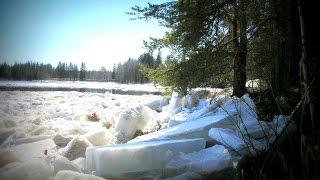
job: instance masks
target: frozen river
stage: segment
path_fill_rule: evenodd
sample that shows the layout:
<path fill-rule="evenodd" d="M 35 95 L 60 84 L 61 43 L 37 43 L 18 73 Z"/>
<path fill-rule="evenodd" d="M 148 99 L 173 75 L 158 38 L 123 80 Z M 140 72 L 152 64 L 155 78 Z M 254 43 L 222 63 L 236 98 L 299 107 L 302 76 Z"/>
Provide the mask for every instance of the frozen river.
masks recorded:
<path fill-rule="evenodd" d="M 67 91 L 90 92 L 103 93 L 108 92 L 114 94 L 138 95 L 147 94 L 151 94 L 160 95 L 163 89 L 159 88 L 152 84 L 120 84 L 112 82 L 103 82 L 81 81 L 64 81 L 42 80 L 37 81 L 0 81 L 0 90 L 9 90 L 32 91 Z"/>
<path fill-rule="evenodd" d="M 177 93 L 173 93 L 171 98 L 153 94 L 152 92 L 161 92 L 153 84 L 137 85 L 127 85 L 112 83 L 89 82 L 25 81 L 0 81 L 0 87 L 17 90 L 11 91 L 1 89 L 0 94 L 0 179 L 60 180 L 69 179 L 101 179 L 105 178 L 128 179 L 136 179 L 153 178 L 157 179 L 173 177 L 177 179 L 206 178 L 211 172 L 218 172 L 238 163 L 242 156 L 253 155 L 268 148 L 285 126 L 287 116 L 279 115 L 269 122 L 259 121 L 254 102 L 247 94 L 240 98 L 223 95 L 206 99 L 200 99 L 197 92 L 191 91 L 185 96 L 181 96 Z M 112 92 L 112 89 L 127 92 L 138 92 L 142 95 L 117 94 Z M 84 89 L 89 87 L 90 91 L 80 91 Z M 27 91 L 35 88 L 40 91 Z M 101 89 L 99 93 L 93 89 Z M 60 88 L 66 88 L 63 92 Z"/>

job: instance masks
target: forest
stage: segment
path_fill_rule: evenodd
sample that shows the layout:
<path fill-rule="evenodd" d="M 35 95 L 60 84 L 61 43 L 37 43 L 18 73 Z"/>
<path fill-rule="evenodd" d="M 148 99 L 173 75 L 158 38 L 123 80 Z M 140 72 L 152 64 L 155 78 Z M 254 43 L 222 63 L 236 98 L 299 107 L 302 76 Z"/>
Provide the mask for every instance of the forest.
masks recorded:
<path fill-rule="evenodd" d="M 139 64 L 146 66 L 146 67 L 155 69 L 161 65 L 162 65 L 162 58 L 160 50 L 155 59 L 151 52 L 144 53 L 137 59 L 130 58 L 123 63 L 114 64 L 112 71 L 106 70 L 106 68 L 102 67 L 98 70 L 86 70 L 86 65 L 83 61 L 79 69 L 78 64 L 71 63 L 59 62 L 55 68 L 50 64 L 46 64 L 37 62 L 29 61 L 26 63 L 15 63 L 12 65 L 5 63 L 0 64 L 0 79 L 7 80 L 53 80 L 82 81 L 94 81 L 127 83 L 142 83 L 140 84 L 151 82 L 139 69 Z"/>

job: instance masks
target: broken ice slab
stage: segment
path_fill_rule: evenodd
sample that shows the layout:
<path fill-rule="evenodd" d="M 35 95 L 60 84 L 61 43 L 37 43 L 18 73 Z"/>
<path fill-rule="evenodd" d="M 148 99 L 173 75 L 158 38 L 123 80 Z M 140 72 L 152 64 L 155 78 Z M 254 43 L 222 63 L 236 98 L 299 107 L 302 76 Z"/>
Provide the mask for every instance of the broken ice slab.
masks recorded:
<path fill-rule="evenodd" d="M 148 123 L 150 121 L 154 118 L 155 114 L 155 112 L 151 110 L 151 109 L 147 107 L 142 105 L 137 106 L 126 109 L 120 113 L 118 122 L 116 123 L 115 128 L 116 130 L 122 132 L 128 139 L 132 139 L 136 131 L 139 130 L 143 131 L 145 127 Z"/>
<path fill-rule="evenodd" d="M 236 152 L 237 154 L 242 155 L 248 155 L 252 156 L 256 155 L 256 153 L 267 149 L 268 145 L 264 142 L 252 139 L 253 138 L 246 137 L 238 134 L 232 130 L 231 129 L 217 128 L 211 128 L 209 132 L 209 137 L 216 143 L 224 145 L 225 147 L 230 149 Z"/>
<path fill-rule="evenodd" d="M 142 172 L 162 169 L 171 159 L 173 157 L 181 153 L 189 153 L 199 151 L 205 148 L 205 141 L 202 137 L 197 139 L 173 140 L 167 140 L 148 142 L 144 142 L 125 144 L 109 146 L 104 146 L 88 147 L 86 151 L 86 156 L 87 166 L 90 171 L 95 171 L 98 176 L 109 178 L 119 178 L 124 174 L 137 172 Z"/>
<path fill-rule="evenodd" d="M 53 172 L 53 168 L 51 164 L 47 159 L 41 158 L 37 158 L 26 162 L 17 162 L 11 163 L 5 166 L 0 168 L 0 179 L 3 180 L 49 180 Z"/>
<path fill-rule="evenodd" d="M 21 160 L 21 161 L 25 161 L 32 160 L 44 157 L 46 156 L 46 153 L 44 152 L 47 152 L 47 154 L 52 154 L 56 153 L 56 145 L 52 139 L 47 139 L 43 140 L 30 143 L 27 143 L 11 147 L 9 148 L 16 153 Z"/>
<path fill-rule="evenodd" d="M 128 142 L 130 143 L 146 141 L 158 140 L 165 139 L 182 139 L 203 138 L 208 139 L 208 131 L 213 127 L 225 127 L 234 126 L 236 118 L 231 114 L 230 116 L 225 114 L 215 114 L 217 115 L 204 117 L 193 121 L 189 121 L 181 124 L 155 132 L 141 136 L 138 137 Z"/>
<path fill-rule="evenodd" d="M 186 154 L 181 154 L 173 158 L 166 166 L 166 170 L 168 174 L 173 173 L 182 174 L 180 173 L 191 172 L 195 172 L 202 175 L 207 175 L 213 172 L 216 172 L 222 170 L 226 168 L 231 167 L 231 156 L 227 149 L 224 146 L 220 145 L 216 145 L 214 146 L 206 149 L 200 150 L 202 151 Z"/>

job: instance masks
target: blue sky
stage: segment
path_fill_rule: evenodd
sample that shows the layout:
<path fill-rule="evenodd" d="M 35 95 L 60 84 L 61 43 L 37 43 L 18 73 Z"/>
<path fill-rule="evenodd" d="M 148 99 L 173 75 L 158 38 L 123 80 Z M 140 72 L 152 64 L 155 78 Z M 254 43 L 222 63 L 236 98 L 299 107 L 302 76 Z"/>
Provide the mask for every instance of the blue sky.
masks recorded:
<path fill-rule="evenodd" d="M 103 66 L 111 70 L 114 63 L 122 62 L 126 61 L 129 57 L 136 58 L 146 50 L 142 48 L 142 40 L 147 40 L 151 37 L 161 37 L 167 29 L 160 27 L 156 21 L 148 21 L 140 20 L 130 21 L 130 16 L 124 13 L 135 5 L 146 6 L 150 0 L 0 0 L 0 63 L 5 62 L 11 63 L 18 62 L 34 61 L 48 63 L 55 65 L 60 61 L 79 64 L 84 61 L 89 69 L 98 69 Z M 154 4 L 165 2 L 168 0 L 152 0 Z"/>

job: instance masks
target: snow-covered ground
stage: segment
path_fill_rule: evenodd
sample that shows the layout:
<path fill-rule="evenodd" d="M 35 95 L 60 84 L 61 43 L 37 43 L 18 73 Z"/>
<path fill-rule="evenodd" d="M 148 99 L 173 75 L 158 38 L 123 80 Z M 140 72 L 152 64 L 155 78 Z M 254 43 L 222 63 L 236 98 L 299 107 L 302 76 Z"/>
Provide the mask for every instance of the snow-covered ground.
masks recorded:
<path fill-rule="evenodd" d="M 238 98 L 221 95 L 211 99 L 200 99 L 197 92 L 192 91 L 186 96 L 182 97 L 175 93 L 170 97 L 163 97 L 156 95 L 119 95 L 108 93 L 94 93 L 70 91 L 46 91 L 42 92 L 24 91 L 0 91 L 0 179 L 99 179 L 103 178 L 120 179 L 134 179 L 138 178 L 159 179 L 173 177 L 178 179 L 201 178 L 213 172 L 217 172 L 233 166 L 244 156 L 252 156 L 268 148 L 270 144 L 283 129 L 287 120 L 284 115 L 276 116 L 272 122 L 263 122 L 257 121 L 257 113 L 253 102 L 248 95 Z"/>

